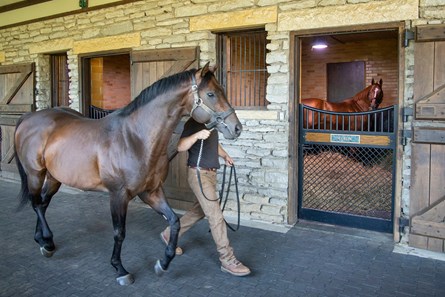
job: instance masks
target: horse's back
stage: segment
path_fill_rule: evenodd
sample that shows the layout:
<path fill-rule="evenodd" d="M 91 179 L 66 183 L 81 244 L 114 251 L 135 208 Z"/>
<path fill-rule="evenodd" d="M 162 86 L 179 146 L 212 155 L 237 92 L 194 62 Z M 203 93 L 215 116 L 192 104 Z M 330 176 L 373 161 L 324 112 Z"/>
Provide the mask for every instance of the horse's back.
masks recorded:
<path fill-rule="evenodd" d="M 327 101 L 322 99 L 316 98 L 307 98 L 301 100 L 301 104 L 314 108 L 319 109 L 324 109 L 324 107 L 326 102 Z"/>

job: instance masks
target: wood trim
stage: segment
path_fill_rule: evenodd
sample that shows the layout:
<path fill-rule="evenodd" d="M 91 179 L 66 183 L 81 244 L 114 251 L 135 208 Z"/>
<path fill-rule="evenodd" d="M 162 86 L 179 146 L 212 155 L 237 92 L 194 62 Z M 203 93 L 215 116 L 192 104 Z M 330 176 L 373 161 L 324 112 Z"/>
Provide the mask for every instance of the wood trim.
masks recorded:
<path fill-rule="evenodd" d="M 0 13 L 3 13 L 9 11 L 26 7 L 42 3 L 47 2 L 52 0 L 25 0 L 27 1 L 23 1 L 7 5 L 1 6 L 0 7 Z"/>
<path fill-rule="evenodd" d="M 419 143 L 436 144 L 445 144 L 445 128 L 443 127 L 414 127 L 413 130 L 413 142 Z"/>
<path fill-rule="evenodd" d="M 417 42 L 421 42 L 436 41 L 445 40 L 445 24 L 438 24 L 436 25 L 421 25 L 416 27 L 416 40 Z"/>
<path fill-rule="evenodd" d="M 0 112 L 3 113 L 22 113 L 29 112 L 34 110 L 33 105 L 34 104 L 10 104 L 8 105 L 4 104 L 0 104 Z"/>
<path fill-rule="evenodd" d="M 76 14 L 85 13 L 101 9 L 127 4 L 129 3 L 142 1 L 144 0 L 122 0 L 120 1 L 96 6 L 82 9 L 82 8 L 73 11 L 57 14 L 50 16 L 29 20 L 22 22 L 15 23 L 13 24 L 0 27 L 0 29 L 5 29 L 33 23 L 52 19 Z M 45 2 L 47 1 L 41 1 L 41 3 Z M 33 4 L 37 4 L 39 3 L 35 3 Z M 46 0 L 49 1 L 51 0 Z"/>
<path fill-rule="evenodd" d="M 18 122 L 19 116 L 15 115 L 9 115 L 1 114 L 0 117 L 0 126 L 16 126 L 17 122 Z"/>
<path fill-rule="evenodd" d="M 417 215 L 413 216 L 411 223 L 411 232 L 415 234 L 428 236 L 436 238 L 445 239 L 445 224 L 444 220 L 445 200 L 445 196 L 440 199 L 422 211 Z"/>
<path fill-rule="evenodd" d="M 34 64 L 32 63 L 30 64 L 23 64 L 5 65 L 0 67 L 0 74 L 17 73 L 32 71 L 34 68 Z"/>
<path fill-rule="evenodd" d="M 391 140 L 389 136 L 383 136 L 363 135 L 357 135 L 360 136 L 360 145 L 388 146 L 391 142 Z M 331 140 L 331 135 L 336 134 L 341 134 L 339 133 L 321 133 L 307 132 L 305 136 L 306 141 L 322 143 L 333 143 Z M 343 134 L 346 135 L 351 135 L 349 134 Z"/>
<path fill-rule="evenodd" d="M 300 98 L 300 87 L 299 83 L 300 79 L 300 39 L 296 32 L 291 32 L 290 37 L 289 74 L 290 72 L 289 89 L 289 139 L 288 152 L 289 156 L 288 160 L 288 182 L 289 186 L 288 195 L 288 213 L 287 224 L 295 224 L 298 220 L 299 175 L 298 158 L 299 137 L 298 133 L 299 130 L 298 109 Z"/>
<path fill-rule="evenodd" d="M 416 112 L 415 117 L 416 119 L 439 120 L 445 120 L 445 84 L 429 94 L 423 97 L 417 102 L 415 106 Z"/>

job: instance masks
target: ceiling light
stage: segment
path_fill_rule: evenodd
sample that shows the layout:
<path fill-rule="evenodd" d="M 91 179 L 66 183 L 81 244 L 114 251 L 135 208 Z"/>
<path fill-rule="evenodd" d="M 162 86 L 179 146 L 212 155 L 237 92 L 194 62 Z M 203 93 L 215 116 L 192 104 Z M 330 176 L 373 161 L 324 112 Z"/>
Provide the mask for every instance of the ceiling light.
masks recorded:
<path fill-rule="evenodd" d="M 322 39 L 316 39 L 312 46 L 312 49 L 324 49 L 328 47 L 328 46 L 324 40 Z"/>

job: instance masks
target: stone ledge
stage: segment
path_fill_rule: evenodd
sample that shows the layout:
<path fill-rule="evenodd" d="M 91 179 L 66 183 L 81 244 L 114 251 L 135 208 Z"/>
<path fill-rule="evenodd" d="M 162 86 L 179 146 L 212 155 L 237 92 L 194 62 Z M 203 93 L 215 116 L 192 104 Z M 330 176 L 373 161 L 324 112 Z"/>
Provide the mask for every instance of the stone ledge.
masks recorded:
<path fill-rule="evenodd" d="M 268 23 L 276 23 L 277 19 L 278 11 L 276 6 L 270 6 L 272 7 L 258 8 L 238 11 L 223 13 L 207 14 L 207 15 L 192 17 L 190 19 L 190 31 L 211 30 L 225 30 L 229 29 L 231 30 L 239 28 L 249 28 L 263 26 Z"/>
<path fill-rule="evenodd" d="M 70 38 L 65 38 L 63 39 L 51 40 L 34 43 L 30 45 L 29 50 L 30 54 L 49 53 L 51 52 L 64 51 L 71 49 L 73 46 L 73 40 Z"/>
<path fill-rule="evenodd" d="M 114 36 L 78 41 L 74 42 L 73 50 L 74 54 L 78 54 L 95 52 L 120 49 L 131 48 L 137 47 L 141 45 L 141 36 L 139 32 L 134 33 L 126 34 L 123 35 Z"/>
<path fill-rule="evenodd" d="M 239 119 L 248 120 L 254 120 L 252 119 L 261 120 L 278 120 L 279 118 L 279 113 L 278 111 L 266 110 L 236 110 L 236 113 Z"/>
<path fill-rule="evenodd" d="M 361 24 L 381 23 L 408 20 L 414 20 L 419 18 L 418 0 L 387 0 L 356 4 L 349 4 L 345 5 L 320 7 L 311 9 L 299 9 L 281 13 L 278 19 L 278 31 L 286 31 L 344 26 L 349 26 Z"/>

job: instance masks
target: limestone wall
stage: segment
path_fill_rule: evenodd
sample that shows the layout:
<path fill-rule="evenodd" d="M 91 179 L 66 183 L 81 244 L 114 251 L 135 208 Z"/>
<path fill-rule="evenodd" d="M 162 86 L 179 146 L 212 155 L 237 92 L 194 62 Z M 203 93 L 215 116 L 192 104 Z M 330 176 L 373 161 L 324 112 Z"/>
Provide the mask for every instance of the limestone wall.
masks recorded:
<path fill-rule="evenodd" d="M 420 24 L 445 23 L 445 3 L 441 0 L 197 0 L 190 1 L 163 0 L 146 0 L 110 8 L 52 19 L 0 30 L 0 65 L 29 62 L 36 62 L 37 105 L 39 109 L 50 107 L 50 92 L 49 59 L 47 54 L 66 51 L 68 55 L 71 106 L 79 110 L 79 77 L 78 68 L 80 55 L 114 50 L 143 50 L 200 46 L 201 66 L 208 61 L 214 63 L 216 59 L 215 36 L 213 32 L 258 27 L 263 27 L 267 30 L 268 50 L 267 60 L 269 77 L 267 85 L 267 99 L 270 103 L 266 111 L 236 111 L 244 124 L 244 132 L 238 141 L 223 143 L 237 164 L 242 196 L 242 219 L 284 225 L 288 222 L 287 208 L 289 200 L 288 194 L 289 184 L 288 156 L 289 148 L 289 87 L 291 78 L 289 74 L 290 32 L 311 29 L 335 30 L 344 26 L 362 25 L 364 29 L 368 25 L 392 22 L 404 22 L 407 28 Z M 403 105 L 412 107 L 413 42 L 405 51 L 404 95 Z M 408 145 L 403 156 L 401 174 L 404 181 L 409 180 L 410 157 Z M 409 208 L 409 184 L 400 185 L 402 206 Z"/>

